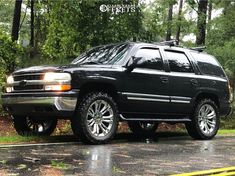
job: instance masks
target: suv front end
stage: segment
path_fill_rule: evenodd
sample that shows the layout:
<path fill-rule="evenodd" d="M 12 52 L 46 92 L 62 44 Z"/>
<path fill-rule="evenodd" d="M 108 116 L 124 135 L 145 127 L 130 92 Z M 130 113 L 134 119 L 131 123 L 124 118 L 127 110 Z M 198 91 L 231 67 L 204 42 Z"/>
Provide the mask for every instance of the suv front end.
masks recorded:
<path fill-rule="evenodd" d="M 78 90 L 73 90 L 71 87 L 71 74 L 63 72 L 25 72 L 19 71 L 14 73 L 7 78 L 6 91 L 2 96 L 2 100 L 4 109 L 14 116 L 24 116 L 45 117 L 49 117 L 66 118 L 72 116 L 76 106 L 78 93 Z"/>

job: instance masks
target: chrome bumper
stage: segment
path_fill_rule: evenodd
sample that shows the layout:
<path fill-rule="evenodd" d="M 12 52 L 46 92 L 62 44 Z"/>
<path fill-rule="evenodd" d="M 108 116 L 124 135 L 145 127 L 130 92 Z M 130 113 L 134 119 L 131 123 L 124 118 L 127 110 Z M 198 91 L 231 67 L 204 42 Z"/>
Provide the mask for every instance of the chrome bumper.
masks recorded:
<path fill-rule="evenodd" d="M 77 97 L 5 97 L 7 98 L 2 98 L 2 102 L 5 107 L 7 108 L 7 106 L 12 105 L 23 105 L 28 106 L 26 105 L 35 106 L 53 106 L 59 111 L 74 111 L 76 106 L 77 101 Z"/>

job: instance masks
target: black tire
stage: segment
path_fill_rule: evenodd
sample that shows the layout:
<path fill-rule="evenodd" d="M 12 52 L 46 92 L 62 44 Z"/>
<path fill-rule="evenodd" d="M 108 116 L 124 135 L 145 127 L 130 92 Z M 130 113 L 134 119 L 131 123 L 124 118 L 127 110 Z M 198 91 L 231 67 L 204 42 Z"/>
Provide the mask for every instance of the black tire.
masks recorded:
<path fill-rule="evenodd" d="M 22 136 L 50 136 L 53 132 L 56 127 L 57 123 L 57 119 L 43 120 L 39 120 L 28 117 L 16 116 L 14 118 L 13 116 L 13 121 L 14 127 L 17 133 Z"/>
<path fill-rule="evenodd" d="M 158 127 L 158 123 L 154 122 L 149 122 L 133 121 L 129 121 L 128 124 L 129 127 L 132 132 L 136 135 L 152 135 L 154 134 Z"/>
<path fill-rule="evenodd" d="M 191 122 L 185 123 L 185 125 L 189 135 L 193 138 L 195 139 L 208 140 L 213 138 L 217 133 L 220 125 L 220 121 L 219 112 L 218 108 L 216 104 L 213 100 L 209 99 L 202 99 L 196 104 L 194 112 L 192 116 Z M 208 111 L 207 113 L 205 112 L 203 116 L 203 111 Z M 207 108 L 209 110 L 206 110 L 206 106 Z M 202 118 L 198 117 L 201 116 Z M 210 117 L 211 119 L 207 118 Z M 204 108 L 205 110 L 202 109 Z M 214 110 L 214 114 L 213 112 Z M 213 119 L 212 117 L 213 115 Z M 200 122 L 200 126 L 199 124 Z"/>
<path fill-rule="evenodd" d="M 103 144 L 108 142 L 113 138 L 116 133 L 118 125 L 118 112 L 116 104 L 112 97 L 109 94 L 101 92 L 91 92 L 82 98 L 81 103 L 78 104 L 75 114 L 71 120 L 71 126 L 74 134 L 80 138 L 84 143 L 93 144 Z M 90 113 L 88 115 L 88 110 L 90 111 L 90 108 L 94 108 L 92 107 L 96 105 L 96 103 L 101 104 L 99 105 L 99 110 L 96 109 L 95 117 L 90 115 Z M 104 117 L 108 117 L 107 115 L 105 116 L 106 113 L 110 113 L 110 122 L 111 124 L 107 123 L 109 122 L 104 122 Z M 107 108 L 104 114 L 102 114 L 102 108 L 105 108 L 105 103 L 107 103 Z M 109 130 L 104 132 L 103 127 L 104 127 Z M 93 130 L 95 134 L 94 135 L 91 128 L 93 127 Z M 88 123 L 90 123 L 90 127 L 89 128 Z M 96 126 L 96 131 L 95 128 L 95 124 Z M 108 112 L 106 112 L 107 109 Z M 104 134 L 101 133 L 103 132 Z M 102 134 L 103 136 L 100 135 Z"/>

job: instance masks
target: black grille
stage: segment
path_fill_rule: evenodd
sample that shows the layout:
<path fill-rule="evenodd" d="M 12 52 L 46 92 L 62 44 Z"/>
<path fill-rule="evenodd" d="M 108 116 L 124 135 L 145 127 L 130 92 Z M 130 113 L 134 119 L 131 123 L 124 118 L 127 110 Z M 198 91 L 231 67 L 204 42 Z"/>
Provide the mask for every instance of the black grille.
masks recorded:
<path fill-rule="evenodd" d="M 43 85 L 26 85 L 24 86 L 15 86 L 13 87 L 15 91 L 22 91 L 37 90 L 42 90 L 43 89 Z"/>
<path fill-rule="evenodd" d="M 20 75 L 18 76 L 14 76 L 14 81 L 31 80 L 41 80 L 42 79 L 42 75 Z"/>

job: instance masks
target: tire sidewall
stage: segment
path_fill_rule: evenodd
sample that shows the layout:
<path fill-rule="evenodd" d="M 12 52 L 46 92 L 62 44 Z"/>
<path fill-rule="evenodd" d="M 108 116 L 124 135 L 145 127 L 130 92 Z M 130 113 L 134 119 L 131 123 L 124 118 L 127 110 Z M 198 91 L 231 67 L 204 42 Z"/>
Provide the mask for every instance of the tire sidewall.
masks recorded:
<path fill-rule="evenodd" d="M 205 99 L 205 100 L 200 101 L 196 107 L 194 115 L 194 121 L 196 129 L 196 130 L 201 138 L 204 139 L 210 139 L 214 137 L 217 133 L 220 125 L 220 121 L 219 112 L 218 108 L 214 101 L 213 101 L 209 99 Z M 199 112 L 202 106 L 204 105 L 207 104 L 211 106 L 212 106 L 215 111 L 216 115 L 216 124 L 214 129 L 212 133 L 208 134 L 203 133 L 199 125 L 198 120 L 199 120 L 198 117 Z"/>
<path fill-rule="evenodd" d="M 45 130 L 41 132 L 36 132 L 29 128 L 29 126 L 27 124 L 27 119 L 28 117 L 31 121 L 30 117 L 24 116 L 13 116 L 13 119 L 14 127 L 18 134 L 24 136 L 48 136 L 53 133 L 53 132 L 56 127 L 57 123 L 57 119 L 51 119 L 50 126 Z"/>
<path fill-rule="evenodd" d="M 116 105 L 114 101 L 111 96 L 110 96 L 106 93 L 99 92 L 95 92 L 88 95 L 87 98 L 85 96 L 85 102 L 78 106 L 78 113 L 79 117 L 74 117 L 76 118 L 80 118 L 79 122 L 77 122 L 82 124 L 78 126 L 82 127 L 82 131 L 80 131 L 80 133 L 82 132 L 85 136 L 88 141 L 89 142 L 98 144 L 101 143 L 105 143 L 111 139 L 113 137 L 117 130 L 118 120 L 118 113 Z M 92 134 L 88 126 L 87 121 L 87 114 L 88 110 L 92 103 L 93 103 L 98 100 L 103 100 L 107 102 L 111 107 L 113 112 L 113 122 L 112 126 L 110 130 L 106 135 L 101 137 L 95 136 Z"/>

